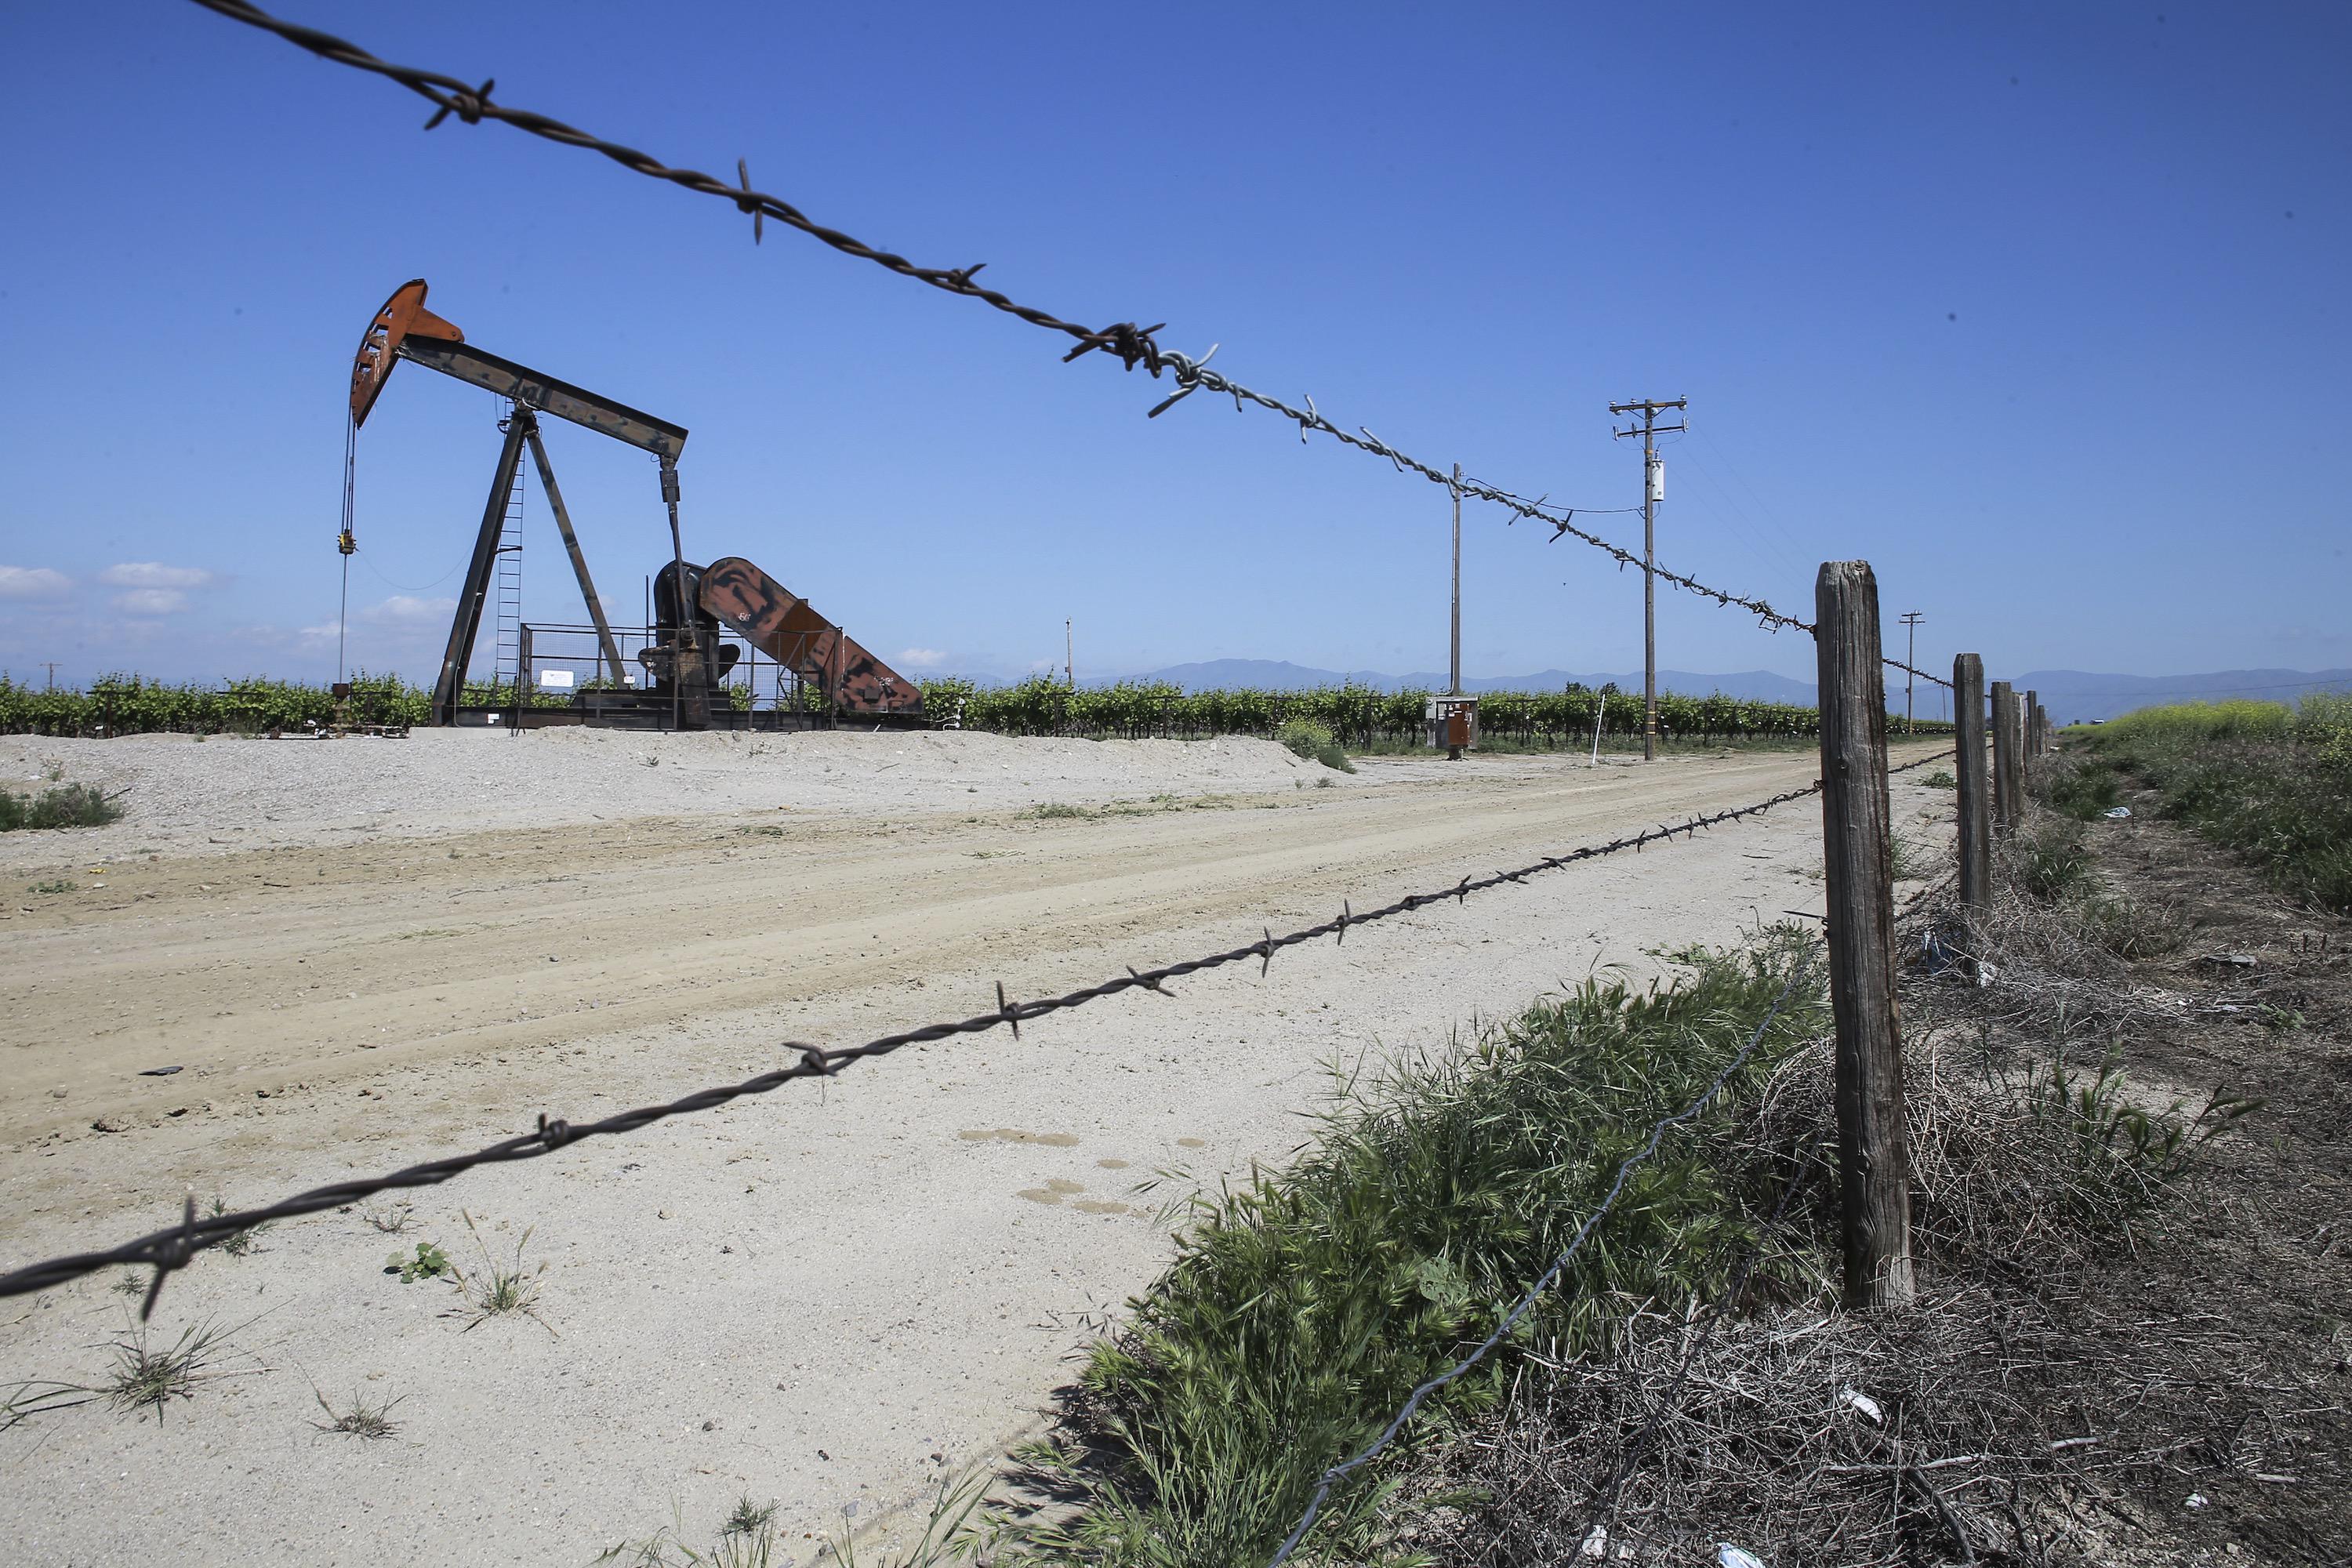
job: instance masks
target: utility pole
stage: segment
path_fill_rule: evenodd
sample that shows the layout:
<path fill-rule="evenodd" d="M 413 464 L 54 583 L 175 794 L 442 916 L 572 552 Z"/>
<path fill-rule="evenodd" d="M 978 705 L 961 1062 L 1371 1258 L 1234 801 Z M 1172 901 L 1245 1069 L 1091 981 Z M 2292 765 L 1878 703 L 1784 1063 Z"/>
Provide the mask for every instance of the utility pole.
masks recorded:
<path fill-rule="evenodd" d="M 47 671 L 47 689 L 53 691 L 55 688 L 54 675 L 59 661 L 43 661 Z"/>
<path fill-rule="evenodd" d="M 1640 413 L 1643 418 L 1640 429 L 1612 430 L 1612 438 L 1622 438 L 1639 433 L 1643 438 L 1644 595 L 1645 657 L 1643 760 L 1654 760 L 1657 736 L 1654 618 L 1654 507 L 1663 498 L 1663 470 L 1654 445 L 1655 433 L 1686 430 L 1686 425 L 1656 426 L 1656 416 L 1666 409 L 1687 410 L 1686 397 L 1669 401 L 1649 400 L 1610 405 L 1612 416 Z"/>
<path fill-rule="evenodd" d="M 1075 690 L 1074 657 L 1074 635 L 1072 619 L 1066 617 L 1066 681 L 1070 689 Z"/>
<path fill-rule="evenodd" d="M 1906 665 L 1916 666 L 1916 627 L 1925 618 L 1919 611 L 1904 613 L 1899 618 L 1907 629 Z M 1916 732 L 1913 719 L 1913 695 L 1914 677 L 1912 671 L 1906 668 L 1906 734 Z"/>
<path fill-rule="evenodd" d="M 1463 472 L 1457 463 L 1453 469 L 1452 496 L 1452 582 L 1449 694 L 1461 695 L 1461 603 L 1460 593 L 1461 531 L 1460 485 Z"/>

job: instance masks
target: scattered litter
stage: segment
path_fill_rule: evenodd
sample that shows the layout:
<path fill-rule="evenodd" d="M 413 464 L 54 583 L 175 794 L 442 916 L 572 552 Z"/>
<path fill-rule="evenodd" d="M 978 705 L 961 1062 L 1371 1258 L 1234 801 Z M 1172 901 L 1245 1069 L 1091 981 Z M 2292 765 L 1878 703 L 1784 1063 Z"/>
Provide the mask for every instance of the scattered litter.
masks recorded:
<path fill-rule="evenodd" d="M 2235 953 L 2205 955 L 2201 957 L 2197 962 L 2217 967 L 2251 968 L 2257 965 L 2258 960 L 2254 955 Z"/>
<path fill-rule="evenodd" d="M 2130 818 L 2133 815 L 2129 807 L 2118 805 L 2104 813 L 2105 817 L 2113 820 L 2122 820 Z"/>
<path fill-rule="evenodd" d="M 1718 1568 L 1767 1568 L 1761 1560 L 1747 1551 L 1730 1543 L 1718 1542 Z"/>
<path fill-rule="evenodd" d="M 1994 984 L 1999 973 L 1998 966 L 1981 963 L 1977 965 L 1976 977 L 1978 988 L 1988 988 Z"/>
<path fill-rule="evenodd" d="M 1838 1398 L 1841 1404 L 1853 1409 L 1874 1425 L 1883 1425 L 1883 1410 L 1876 1401 L 1851 1387 L 1841 1389 Z"/>
<path fill-rule="evenodd" d="M 2191 1510 L 2200 1510 L 2208 1506 L 2209 1500 L 2202 1493 L 2191 1492 L 2185 1500 L 2187 1507 Z"/>
<path fill-rule="evenodd" d="M 151 1076 L 161 1077 L 173 1075 L 183 1070 L 182 1066 L 173 1065 L 148 1069 L 141 1069 L 138 1076 Z"/>

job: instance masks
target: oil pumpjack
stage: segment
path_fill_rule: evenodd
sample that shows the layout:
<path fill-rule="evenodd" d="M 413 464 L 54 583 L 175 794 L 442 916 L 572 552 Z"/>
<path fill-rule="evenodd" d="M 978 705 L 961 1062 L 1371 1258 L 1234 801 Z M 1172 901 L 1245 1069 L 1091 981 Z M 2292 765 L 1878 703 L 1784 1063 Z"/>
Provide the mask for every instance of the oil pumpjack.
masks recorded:
<path fill-rule="evenodd" d="M 647 451 L 657 459 L 673 552 L 654 579 L 652 641 L 637 656 L 650 684 L 635 689 L 588 689 L 573 695 L 578 721 L 607 721 L 702 729 L 713 723 L 712 698 L 740 658 L 740 649 L 720 638 L 728 628 L 818 689 L 821 722 L 854 718 L 905 723 L 922 721 L 920 688 L 902 678 L 750 561 L 732 555 L 699 566 L 686 561 L 679 524 L 677 460 L 688 435 L 686 428 L 469 344 L 458 328 L 425 309 L 426 282 L 419 278 L 398 288 L 372 320 L 354 358 L 350 401 L 351 429 L 362 427 L 396 363 L 406 359 L 495 393 L 511 403 L 501 451 L 433 692 L 431 723 L 456 723 L 524 446 L 528 446 L 594 628 L 601 659 L 618 687 L 625 665 L 540 437 L 540 415 L 568 420 Z M 347 555 L 356 547 L 347 527 L 338 544 Z"/>

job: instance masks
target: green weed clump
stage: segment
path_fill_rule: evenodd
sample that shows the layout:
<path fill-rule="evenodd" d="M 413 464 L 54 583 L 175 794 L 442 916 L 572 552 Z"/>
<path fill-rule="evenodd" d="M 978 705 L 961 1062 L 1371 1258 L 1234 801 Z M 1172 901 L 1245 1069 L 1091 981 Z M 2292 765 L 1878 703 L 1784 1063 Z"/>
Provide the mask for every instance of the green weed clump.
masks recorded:
<path fill-rule="evenodd" d="M 1317 761 L 1339 771 L 1351 773 L 1355 770 L 1329 726 L 1313 720 L 1301 718 L 1286 721 L 1276 734 L 1276 740 L 1295 755 Z"/>
<path fill-rule="evenodd" d="M 124 813 L 100 790 L 90 785 L 73 784 L 44 789 L 37 797 L 0 789 L 0 831 L 103 826 L 120 819 Z"/>
<path fill-rule="evenodd" d="M 2111 1048 L 2095 1072 L 2071 1067 L 2062 1047 L 2046 1070 L 2032 1079 L 2024 1101 L 2028 1115 L 2050 1137 L 2045 1146 L 2061 1152 L 2069 1166 L 2053 1186 L 2078 1223 L 2095 1229 L 2123 1231 L 2185 1173 L 2204 1144 L 2239 1121 L 2263 1109 L 2264 1102 L 2217 1091 L 2192 1115 L 2179 1100 L 2155 1112 L 2135 1104 L 2127 1095 L 2119 1048 Z"/>
<path fill-rule="evenodd" d="M 2314 694 L 2294 710 L 2277 703 L 2238 701 L 2141 710 L 2100 728 L 2091 743 L 2109 771 L 2142 777 L 2162 795 L 2162 815 L 2187 822 L 2203 836 L 2246 857 L 2284 890 L 2336 912 L 2352 912 L 2352 696 Z"/>
<path fill-rule="evenodd" d="M 1293 1167 L 1193 1201 L 1194 1223 L 1168 1274 L 1131 1309 L 1129 1331 L 1095 1347 L 1084 1373 L 1083 1431 L 1072 1450 L 1039 1449 L 1028 1457 L 1081 1504 L 1037 1544 L 1097 1563 L 1258 1564 L 1302 1512 L 1321 1469 L 1373 1437 L 1414 1385 L 1467 1352 L 1564 1247 L 1657 1120 L 1689 1104 L 1745 1043 L 1812 948 L 1802 933 L 1777 929 L 1746 952 L 1699 955 L 1688 975 L 1652 992 L 1601 978 L 1538 1005 L 1460 1050 L 1403 1061 L 1346 1085 L 1312 1149 Z M 1752 1059 L 1694 1122 L 1672 1131 L 1559 1283 L 1518 1329 L 1515 1344 L 1569 1358 L 1604 1343 L 1631 1304 L 1683 1300 L 1721 1286 L 1730 1253 L 1752 1233 L 1739 1195 L 1755 1173 L 1722 1138 L 1747 1090 L 1826 1022 L 1819 981 L 1801 980 Z M 1335 1495 L 1318 1538 L 1344 1552 L 1363 1544 L 1381 1483 Z M 1503 1354 L 1432 1401 L 1436 1420 L 1489 1405 L 1507 1383 L 1516 1358 Z"/>

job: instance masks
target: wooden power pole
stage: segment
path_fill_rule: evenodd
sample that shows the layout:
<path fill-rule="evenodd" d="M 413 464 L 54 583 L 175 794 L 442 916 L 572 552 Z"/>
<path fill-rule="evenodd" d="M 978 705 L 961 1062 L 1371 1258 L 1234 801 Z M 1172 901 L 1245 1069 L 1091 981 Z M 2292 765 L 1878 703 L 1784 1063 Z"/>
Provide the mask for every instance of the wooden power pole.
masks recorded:
<path fill-rule="evenodd" d="M 1663 498 L 1663 470 L 1654 446 L 1655 433 L 1686 430 L 1686 425 L 1657 426 L 1656 416 L 1664 410 L 1687 410 L 1686 397 L 1669 401 L 1649 400 L 1610 405 L 1610 412 L 1613 415 L 1642 414 L 1643 423 L 1639 429 L 1612 430 L 1613 439 L 1640 434 L 1643 440 L 1644 593 L 1645 653 L 1643 760 L 1654 760 L 1657 736 L 1654 616 L 1654 508 Z"/>
<path fill-rule="evenodd" d="M 1461 696 L 1461 605 L 1460 584 L 1461 549 L 1461 509 L 1460 505 L 1462 472 L 1460 464 L 1454 465 L 1451 489 L 1452 500 L 1452 583 L 1450 639 L 1450 675 L 1449 694 Z"/>
<path fill-rule="evenodd" d="M 1887 784 L 1886 715 L 1876 584 L 1866 561 L 1824 562 L 1816 586 L 1820 731 L 1829 963 L 1835 1038 L 1834 1094 L 1839 1146 L 1844 1296 L 1853 1308 L 1901 1307 L 1912 1302 L 1916 1290 L 1908 1238 L 1908 1142 L 1895 983 L 1891 807 Z"/>
<path fill-rule="evenodd" d="M 1904 613 L 1900 619 L 1907 630 L 1906 651 L 1906 666 L 1916 667 L 1916 627 L 1924 618 L 1922 613 L 1916 611 Z M 1906 667 L 1906 735 L 1916 733 L 1913 712 L 1914 676 L 1912 669 Z"/>

